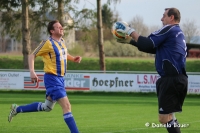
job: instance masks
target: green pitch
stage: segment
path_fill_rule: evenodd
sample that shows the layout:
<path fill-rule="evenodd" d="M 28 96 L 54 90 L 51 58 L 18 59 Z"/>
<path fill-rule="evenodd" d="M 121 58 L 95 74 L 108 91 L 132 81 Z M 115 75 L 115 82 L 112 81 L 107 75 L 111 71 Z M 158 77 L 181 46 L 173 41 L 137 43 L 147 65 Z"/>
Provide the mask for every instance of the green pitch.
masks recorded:
<path fill-rule="evenodd" d="M 159 124 L 157 116 L 157 99 L 155 94 L 146 94 L 124 93 L 75 93 L 69 92 L 68 94 L 70 101 L 72 105 L 72 112 L 76 121 L 78 127 L 81 133 L 168 133 L 164 127 L 160 128 L 153 128 L 151 123 Z M 12 122 L 8 124 L 7 117 L 10 111 L 9 108 L 11 103 L 16 103 L 20 105 L 25 104 L 31 103 L 37 101 L 44 101 L 44 92 L 12 92 L 0 91 L 0 133 L 70 133 L 63 119 L 62 115 L 62 111 L 59 105 L 57 103 L 54 109 L 50 112 L 46 112 L 28 113 L 19 114 L 15 117 L 14 117 Z M 185 101 L 183 108 L 183 112 L 176 114 L 176 116 L 181 124 L 190 125 L 182 129 L 181 127 L 182 133 L 199 133 L 200 131 L 199 124 L 200 126 L 200 96 L 188 96 Z M 151 124 L 149 127 L 144 126 L 147 122 Z"/>

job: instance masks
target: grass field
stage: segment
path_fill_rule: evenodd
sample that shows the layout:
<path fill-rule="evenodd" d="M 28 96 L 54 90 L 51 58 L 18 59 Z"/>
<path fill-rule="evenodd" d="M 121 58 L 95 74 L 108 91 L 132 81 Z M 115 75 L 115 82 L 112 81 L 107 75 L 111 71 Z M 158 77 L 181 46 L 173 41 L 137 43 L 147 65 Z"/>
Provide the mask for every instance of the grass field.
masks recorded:
<path fill-rule="evenodd" d="M 145 127 L 145 123 L 149 122 L 150 124 L 154 123 L 159 124 L 157 118 L 157 99 L 155 94 L 148 94 L 126 93 L 86 93 L 78 93 L 68 92 L 68 96 L 72 105 L 72 111 L 77 124 L 80 131 L 80 133 L 168 133 L 164 127 L 161 128 Z M 14 92 L 0 91 L 0 133 L 69 133 L 69 131 L 63 120 L 61 107 L 57 103 L 55 107 L 50 113 L 43 112 L 29 113 L 19 114 L 15 117 L 11 123 L 8 123 L 7 118 L 10 110 L 9 109 L 11 103 L 16 103 L 20 105 L 30 103 L 36 101 L 44 101 L 44 92 Z M 185 101 L 183 108 L 183 112 L 176 114 L 178 119 L 181 124 L 189 124 L 188 128 L 181 128 L 182 133 L 199 133 L 200 131 L 199 124 L 200 126 L 200 117 L 199 113 L 200 109 L 200 96 L 188 96 Z"/>
<path fill-rule="evenodd" d="M 108 71 L 156 71 L 155 68 L 155 62 L 153 57 L 149 58 L 134 58 L 126 57 L 128 58 L 122 57 L 105 57 L 105 63 L 107 72 Z M 69 61 L 67 66 L 68 70 L 100 70 L 99 59 L 100 58 L 93 57 L 95 58 L 84 57 L 83 58 L 80 64 L 76 64 L 73 62 L 71 62 Z M 0 69 L 23 69 L 23 56 L 5 55 L 1 55 L 0 53 Z M 189 72 L 200 72 L 200 62 L 199 58 L 187 58 L 186 67 L 186 71 Z M 43 63 L 42 58 L 36 58 L 35 65 L 35 69 L 38 70 L 43 70 Z"/>

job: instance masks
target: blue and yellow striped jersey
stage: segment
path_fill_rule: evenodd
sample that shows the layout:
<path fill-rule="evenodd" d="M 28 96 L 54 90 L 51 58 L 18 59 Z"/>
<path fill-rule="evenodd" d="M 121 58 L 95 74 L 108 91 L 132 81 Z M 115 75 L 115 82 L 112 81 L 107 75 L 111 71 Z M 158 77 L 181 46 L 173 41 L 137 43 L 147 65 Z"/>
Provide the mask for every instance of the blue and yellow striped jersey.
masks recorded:
<path fill-rule="evenodd" d="M 63 39 L 61 39 L 61 42 L 58 42 L 54 40 L 51 38 L 47 39 L 49 40 L 43 41 L 39 44 L 39 45 L 33 52 L 33 53 L 37 58 L 37 56 L 41 56 L 43 57 L 44 67 L 44 72 L 47 73 L 53 74 L 59 76 L 64 76 L 66 72 L 67 68 L 67 49 L 66 47 Z"/>

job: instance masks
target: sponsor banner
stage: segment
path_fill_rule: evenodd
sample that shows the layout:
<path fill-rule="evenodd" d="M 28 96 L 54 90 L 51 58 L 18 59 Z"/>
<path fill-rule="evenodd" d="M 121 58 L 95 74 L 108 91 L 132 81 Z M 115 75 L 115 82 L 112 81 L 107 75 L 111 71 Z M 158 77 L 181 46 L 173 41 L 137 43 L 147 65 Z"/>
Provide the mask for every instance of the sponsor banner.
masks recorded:
<path fill-rule="evenodd" d="M 65 89 L 68 90 L 90 90 L 90 78 L 89 80 L 90 76 L 87 74 L 70 73 L 68 73 L 64 76 L 65 82 Z M 44 82 L 44 73 L 37 73 L 37 75 L 39 79 L 37 83 L 32 83 L 31 80 L 29 72 L 28 74 L 27 72 L 24 76 L 24 89 L 35 89 L 33 90 L 39 89 L 43 90 L 45 89 Z"/>
<path fill-rule="evenodd" d="M 188 75 L 188 93 L 193 93 L 200 94 L 200 75 Z"/>
<path fill-rule="evenodd" d="M 155 74 L 135 74 L 136 78 L 136 89 L 137 87 L 140 91 L 141 92 L 156 92 L 156 82 L 160 77 L 159 75 Z"/>
<path fill-rule="evenodd" d="M 157 80 L 160 77 L 156 74 L 91 74 L 91 90 L 94 91 L 113 91 L 132 92 L 155 92 L 156 90 L 156 86 L 155 84 Z"/>
<path fill-rule="evenodd" d="M 5 72 L 1 71 L 0 74 L 0 89 L 22 89 L 24 88 L 23 84 L 23 80 L 24 74 L 23 72 Z"/>
<path fill-rule="evenodd" d="M 23 81 L 24 85 L 24 89 L 40 90 L 44 90 L 45 89 L 44 82 L 44 73 L 42 72 L 38 72 L 36 73 L 38 77 L 38 82 L 33 83 L 31 80 L 30 75 L 30 74 L 31 73 L 27 72 L 25 73 L 24 74 L 24 80 Z"/>
<path fill-rule="evenodd" d="M 64 76 L 65 82 L 65 88 L 68 90 L 94 91 L 108 91 L 112 92 L 116 91 L 121 92 L 156 92 L 156 81 L 160 78 L 159 75 L 155 74 L 120 74 L 116 73 L 112 74 L 102 73 L 89 73 L 91 74 L 83 73 L 68 73 Z M 5 72 L 1 71 L 0 74 L 0 89 L 26 89 L 41 90 L 45 90 L 44 81 L 44 73 L 42 72 L 36 72 L 37 75 L 39 79 L 40 80 L 36 83 L 32 83 L 30 77 L 30 73 L 28 72 Z M 200 79 L 200 75 L 188 75 L 188 93 L 195 94 L 200 94 Z"/>
<path fill-rule="evenodd" d="M 132 74 L 91 74 L 90 80 L 91 78 L 90 90 L 95 91 L 120 91 L 131 92 L 138 91 L 137 87 L 136 89 L 136 84 L 135 82 L 136 80 L 134 75 Z"/>
<path fill-rule="evenodd" d="M 73 73 L 67 73 L 64 78 L 65 80 L 65 85 L 67 90 L 90 90 L 90 76 L 89 74 Z"/>

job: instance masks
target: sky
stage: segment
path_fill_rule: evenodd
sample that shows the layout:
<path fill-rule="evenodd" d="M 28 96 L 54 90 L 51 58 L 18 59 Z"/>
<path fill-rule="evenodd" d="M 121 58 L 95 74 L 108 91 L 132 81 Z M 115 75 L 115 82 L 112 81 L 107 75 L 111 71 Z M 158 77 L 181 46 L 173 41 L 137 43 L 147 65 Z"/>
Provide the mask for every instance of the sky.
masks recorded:
<path fill-rule="evenodd" d="M 115 7 L 113 3 L 111 3 L 110 7 L 113 11 L 117 11 L 120 17 L 123 21 L 130 22 L 136 15 L 142 17 L 143 19 L 144 24 L 148 26 L 162 26 L 161 18 L 164 12 L 165 7 L 166 8 L 173 7 L 178 8 L 181 14 L 181 20 L 180 25 L 185 21 L 187 20 L 194 21 L 198 28 L 199 31 L 200 29 L 200 0 L 121 0 L 121 2 L 116 4 Z M 96 9 L 97 4 L 96 3 L 97 0 L 80 0 L 78 7 L 82 8 L 83 7 L 91 9 Z M 108 0 L 101 0 L 101 5 L 105 4 Z"/>

